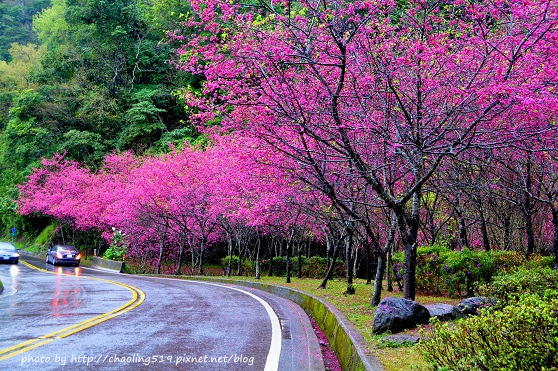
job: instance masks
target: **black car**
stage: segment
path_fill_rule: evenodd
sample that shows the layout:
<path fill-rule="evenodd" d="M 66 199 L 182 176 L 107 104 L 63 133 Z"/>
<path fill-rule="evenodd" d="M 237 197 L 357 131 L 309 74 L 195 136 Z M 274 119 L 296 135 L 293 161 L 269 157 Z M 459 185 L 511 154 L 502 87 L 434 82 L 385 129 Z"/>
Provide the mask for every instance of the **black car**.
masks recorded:
<path fill-rule="evenodd" d="M 52 263 L 53 265 L 62 264 L 69 264 L 74 265 L 77 267 L 80 263 L 81 255 L 77 249 L 73 246 L 69 245 L 56 245 L 48 250 L 46 257 L 46 263 Z"/>
<path fill-rule="evenodd" d="M 19 260 L 19 256 L 20 256 L 16 248 L 10 243 L 4 242 L 0 242 L 0 262 L 7 262 L 15 264 L 17 264 Z"/>

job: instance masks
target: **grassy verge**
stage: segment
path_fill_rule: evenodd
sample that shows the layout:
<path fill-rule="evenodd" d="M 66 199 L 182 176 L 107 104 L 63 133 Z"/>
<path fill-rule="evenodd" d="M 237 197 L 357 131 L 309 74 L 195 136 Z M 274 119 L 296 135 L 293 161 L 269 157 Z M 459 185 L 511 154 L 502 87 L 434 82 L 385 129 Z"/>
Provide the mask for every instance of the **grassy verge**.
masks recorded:
<path fill-rule="evenodd" d="M 371 353 L 379 358 L 386 370 L 390 371 L 416 369 L 425 369 L 427 365 L 419 351 L 413 346 L 406 346 L 392 347 L 381 342 L 381 336 L 372 336 L 372 330 L 373 318 L 376 307 L 370 305 L 373 287 L 366 284 L 364 280 L 356 279 L 354 285 L 356 291 L 354 295 L 342 295 L 346 288 L 346 280 L 337 280 L 329 281 L 326 289 L 318 289 L 321 280 L 313 279 L 301 279 L 293 278 L 291 284 L 285 284 L 285 277 L 262 277 L 259 281 L 252 277 L 244 277 L 234 276 L 230 279 L 241 280 L 246 280 L 289 287 L 300 290 L 327 300 L 339 309 L 363 336 Z M 442 297 L 417 295 L 416 300 L 419 304 L 440 303 L 456 304 L 459 300 Z M 402 298 L 402 293 L 384 291 L 382 297 L 393 296 Z M 408 332 L 416 332 L 415 329 Z"/>

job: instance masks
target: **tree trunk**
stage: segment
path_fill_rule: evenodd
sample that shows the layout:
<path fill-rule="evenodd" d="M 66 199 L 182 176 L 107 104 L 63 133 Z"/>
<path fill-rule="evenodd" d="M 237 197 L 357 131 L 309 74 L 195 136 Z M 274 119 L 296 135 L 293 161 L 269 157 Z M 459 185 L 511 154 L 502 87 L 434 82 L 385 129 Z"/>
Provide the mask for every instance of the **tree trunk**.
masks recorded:
<path fill-rule="evenodd" d="M 242 240 L 241 242 L 242 237 L 240 236 L 238 232 L 234 235 L 236 236 L 235 238 L 238 249 L 239 254 L 238 256 L 237 275 L 238 276 L 242 276 L 243 272 L 242 271 L 242 257 L 243 259 L 242 252 L 243 254 L 242 245 Z"/>
<path fill-rule="evenodd" d="M 533 225 L 532 221 L 533 207 L 533 203 L 531 199 L 531 159 L 529 155 L 527 159 L 526 170 L 526 178 L 524 196 L 524 202 L 523 209 L 524 207 L 525 226 L 527 238 L 527 254 L 533 254 L 535 249 L 535 243 Z"/>
<path fill-rule="evenodd" d="M 504 250 L 511 250 L 511 216 L 505 216 L 504 219 Z"/>
<path fill-rule="evenodd" d="M 371 284 L 371 258 L 372 253 L 371 252 L 371 248 L 370 244 L 366 244 L 365 251 L 366 257 L 366 284 Z"/>
<path fill-rule="evenodd" d="M 60 227 L 61 235 L 62 239 L 62 243 L 65 244 L 66 244 L 64 233 L 64 227 L 62 223 L 59 223 Z"/>
<path fill-rule="evenodd" d="M 338 251 L 339 251 L 337 242 L 333 245 L 333 249 L 332 258 L 327 271 L 321 283 L 318 287 L 318 288 L 325 289 L 327 284 L 327 281 L 331 278 L 336 259 L 337 259 Z"/>
<path fill-rule="evenodd" d="M 286 250 L 286 283 L 290 283 L 291 281 L 291 273 L 290 254 L 290 241 L 287 241 Z"/>
<path fill-rule="evenodd" d="M 191 255 L 191 274 L 193 277 L 195 270 L 195 255 L 193 243 L 189 243 L 190 247 Z"/>
<path fill-rule="evenodd" d="M 326 241 L 326 248 L 327 264 L 328 270 L 329 270 L 331 258 L 332 246 L 331 241 L 329 237 L 329 235 L 324 229 Z"/>
<path fill-rule="evenodd" d="M 302 250 L 301 246 L 300 241 L 299 241 L 297 249 L 298 249 L 298 253 L 297 272 L 297 278 L 302 278 L 302 263 L 301 259 L 302 255 Z"/>
<path fill-rule="evenodd" d="M 460 243 L 461 247 L 469 247 L 468 234 L 467 236 L 466 224 L 464 219 L 462 210 L 460 208 L 456 208 L 456 214 L 458 219 Z"/>
<path fill-rule="evenodd" d="M 353 281 L 356 276 L 359 268 L 360 267 L 359 262 L 359 252 L 360 250 L 357 246 L 355 249 L 354 245 L 354 241 L 353 243 L 352 254 L 353 270 L 352 268 Z"/>
<path fill-rule="evenodd" d="M 389 292 L 393 292 L 393 284 L 392 279 L 390 273 L 391 268 L 392 270 L 392 255 L 391 251 L 388 251 L 387 254 L 387 266 L 386 273 L 387 291 Z"/>
<path fill-rule="evenodd" d="M 371 305 L 375 306 L 378 305 L 381 299 L 382 285 L 382 281 L 384 274 L 386 266 L 386 257 L 389 265 L 391 263 L 391 252 L 397 226 L 396 219 L 392 217 L 390 228 L 386 242 L 383 249 L 380 249 L 377 239 L 374 239 L 373 242 L 376 248 L 378 255 L 376 273 L 374 285 L 374 290 L 373 295 L 371 301 Z M 388 278 L 389 276 L 389 266 L 388 267 Z"/>
<path fill-rule="evenodd" d="M 375 278 L 373 295 L 371 301 L 371 306 L 376 306 L 381 302 L 382 282 L 386 263 L 387 253 L 379 250 L 378 255 L 377 266 Z"/>
<path fill-rule="evenodd" d="M 163 238 L 160 238 L 159 241 L 159 251 L 157 265 L 157 269 L 156 273 L 159 274 L 161 274 L 161 268 L 163 255 L 164 247 L 164 242 Z"/>
<path fill-rule="evenodd" d="M 231 277 L 232 265 L 232 253 L 233 251 L 232 238 L 229 232 L 227 232 L 226 235 L 227 235 L 228 253 L 228 260 L 226 270 L 226 275 L 227 277 Z"/>
<path fill-rule="evenodd" d="M 416 277 L 415 273 L 416 269 L 416 259 L 417 255 L 416 250 L 416 244 L 410 240 L 404 245 L 405 253 L 405 260 L 404 265 L 405 269 L 404 276 L 404 299 L 415 300 L 416 288 Z"/>
<path fill-rule="evenodd" d="M 403 244 L 404 244 L 404 266 L 405 270 L 404 275 L 404 282 L 403 293 L 405 299 L 415 300 L 416 290 L 416 268 L 417 246 L 418 229 L 419 225 L 420 197 L 420 189 L 415 192 L 413 196 L 412 208 L 411 215 L 406 219 L 404 210 L 398 210 L 396 214 L 398 221 L 399 229 Z"/>
<path fill-rule="evenodd" d="M 273 276 L 273 239 L 270 244 L 269 241 L 269 237 L 268 240 L 268 246 L 270 255 L 269 262 L 269 269 L 268 276 L 271 277 Z"/>
<path fill-rule="evenodd" d="M 259 234 L 260 233 L 258 233 L 256 253 L 255 268 L 255 277 L 256 279 L 260 279 L 261 278 L 260 263 L 260 252 L 261 240 Z"/>
<path fill-rule="evenodd" d="M 179 249 L 179 254 L 177 264 L 177 266 L 175 270 L 175 275 L 180 275 L 183 258 L 184 253 L 185 241 L 182 237 L 180 242 Z"/>
<path fill-rule="evenodd" d="M 347 234 L 345 238 L 345 251 L 346 265 L 347 273 L 346 271 L 347 283 L 348 288 L 353 282 L 353 270 L 352 257 L 353 235 L 354 229 L 353 222 L 349 222 L 347 226 Z"/>
<path fill-rule="evenodd" d="M 202 276 L 203 274 L 203 263 L 204 265 L 203 257 L 204 241 L 202 240 L 200 244 L 199 259 L 199 264 L 198 275 Z"/>
<path fill-rule="evenodd" d="M 292 242 L 294 237 L 294 233 L 295 233 L 294 229 L 291 229 L 291 233 L 288 239 L 287 238 L 286 249 L 286 283 L 290 283 L 291 281 L 291 260 L 290 260 L 292 253 Z"/>
<path fill-rule="evenodd" d="M 481 229 L 481 233 L 483 241 L 483 246 L 485 251 L 489 251 L 491 249 L 490 246 L 490 242 L 489 238 L 487 225 L 485 216 L 481 205 L 479 208 L 480 213 Z"/>
<path fill-rule="evenodd" d="M 532 220 L 532 211 L 533 210 L 529 209 L 525 211 L 525 226 L 527 238 L 527 251 L 526 249 L 527 254 L 533 254 L 535 249 L 535 242 L 533 225 Z"/>
<path fill-rule="evenodd" d="M 558 209 L 553 207 L 552 210 L 552 218 L 554 230 L 553 242 L 553 246 L 554 264 L 555 269 L 558 269 Z"/>

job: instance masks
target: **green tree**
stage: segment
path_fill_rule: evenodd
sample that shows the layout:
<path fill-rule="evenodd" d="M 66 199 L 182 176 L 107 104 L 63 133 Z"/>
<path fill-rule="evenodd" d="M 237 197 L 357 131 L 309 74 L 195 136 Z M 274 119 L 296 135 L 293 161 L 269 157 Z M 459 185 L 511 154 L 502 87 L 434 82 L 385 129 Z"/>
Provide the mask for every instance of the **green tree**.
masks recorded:
<path fill-rule="evenodd" d="M 49 5 L 49 0 L 8 0 L 0 3 L 0 60 L 10 61 L 12 56 L 9 51 L 10 46 L 14 43 L 25 44 L 30 43 L 35 41 L 35 36 L 32 29 L 32 16 Z"/>
<path fill-rule="evenodd" d="M 24 180 L 31 167 L 38 166 L 40 157 L 49 157 L 58 152 L 64 152 L 68 157 L 96 167 L 106 153 L 116 150 L 133 150 L 138 153 L 168 150 L 168 142 L 179 144 L 185 140 L 195 140 L 198 134 L 188 120 L 180 92 L 181 87 L 189 85 L 200 88 L 199 80 L 176 68 L 172 61 L 174 45 L 166 43 L 167 32 L 182 28 L 180 14 L 187 14 L 189 6 L 185 1 L 167 0 L 153 2 L 144 0 L 52 0 L 47 8 L 38 8 L 33 17 L 33 29 L 41 46 L 15 45 L 14 55 L 0 65 L 0 95 L 0 169 L 3 175 L 0 185 L 0 196 L 8 200 L 4 205 L 12 205 L 17 196 L 17 184 Z M 14 222 L 9 219 L 12 208 L 4 207 L 5 213 L 1 215 L 3 228 Z"/>

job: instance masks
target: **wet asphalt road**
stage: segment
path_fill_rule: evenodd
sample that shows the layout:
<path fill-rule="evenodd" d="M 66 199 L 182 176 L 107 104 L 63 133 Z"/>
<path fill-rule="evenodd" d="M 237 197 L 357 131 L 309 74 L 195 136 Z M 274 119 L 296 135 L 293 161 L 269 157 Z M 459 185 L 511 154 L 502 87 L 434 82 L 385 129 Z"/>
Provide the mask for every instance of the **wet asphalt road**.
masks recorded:
<path fill-rule="evenodd" d="M 305 313 L 290 301 L 256 290 L 225 285 L 115 274 L 81 267 L 54 267 L 37 258 L 25 256 L 21 259 L 43 270 L 34 269 L 21 262 L 17 265 L 0 264 L 0 277 L 6 290 L 0 295 L 0 370 L 38 369 L 45 370 L 67 368 L 114 370 L 126 369 L 237 370 L 262 370 L 266 369 L 295 370 L 323 369 L 320 347 Z M 272 342 L 272 330 L 275 322 L 276 335 Z"/>

